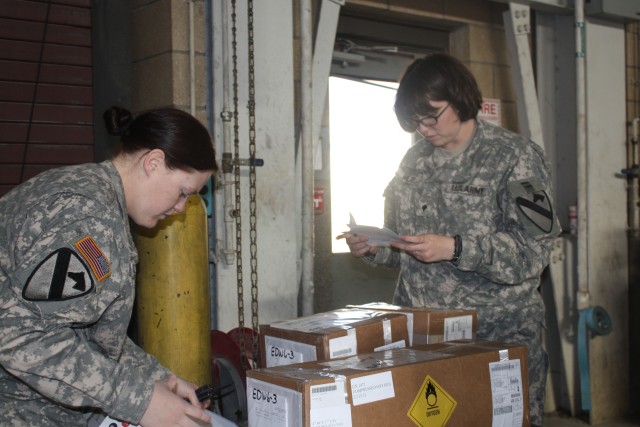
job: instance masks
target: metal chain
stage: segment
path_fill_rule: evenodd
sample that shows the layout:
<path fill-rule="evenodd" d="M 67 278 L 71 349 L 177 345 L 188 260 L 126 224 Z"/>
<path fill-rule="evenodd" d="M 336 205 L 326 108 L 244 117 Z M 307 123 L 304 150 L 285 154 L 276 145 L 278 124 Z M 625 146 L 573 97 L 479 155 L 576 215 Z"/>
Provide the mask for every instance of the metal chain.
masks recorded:
<path fill-rule="evenodd" d="M 248 64 L 249 98 L 248 102 L 249 118 L 249 137 L 250 171 L 249 175 L 250 209 L 250 250 L 252 313 L 253 343 L 253 364 L 255 369 L 259 356 L 259 341 L 257 333 L 259 329 L 258 312 L 258 300 L 257 245 L 256 183 L 255 96 L 253 1 L 248 0 Z M 232 39 L 233 63 L 234 145 L 235 210 L 233 214 L 236 220 L 237 276 L 238 318 L 240 332 L 238 336 L 243 370 L 248 369 L 245 365 L 245 357 L 246 347 L 244 331 L 244 298 L 242 252 L 241 190 L 239 166 L 240 166 L 238 111 L 238 90 L 236 5 L 236 0 L 232 0 Z"/>
<path fill-rule="evenodd" d="M 234 143 L 234 164 L 235 196 L 235 208 L 232 214 L 235 218 L 236 222 L 236 231 L 237 291 L 238 315 L 240 356 L 242 364 L 243 371 L 246 371 L 245 358 L 244 321 L 244 299 L 243 282 L 242 247 L 241 207 L 239 161 L 240 160 L 239 151 L 239 136 L 238 113 L 238 82 L 237 59 L 237 43 L 236 36 L 237 32 L 236 21 L 236 0 L 232 0 L 232 33 L 233 93 Z"/>
<path fill-rule="evenodd" d="M 255 368 L 256 364 L 259 359 L 259 345 L 257 333 L 259 329 L 258 314 L 258 296 L 257 249 L 256 182 L 256 163 L 255 100 L 254 46 L 253 7 L 253 0 L 248 0 L 248 69 L 249 91 L 249 134 L 250 172 L 249 176 L 250 180 L 250 249 L 252 312 L 253 344 L 253 363 Z"/>

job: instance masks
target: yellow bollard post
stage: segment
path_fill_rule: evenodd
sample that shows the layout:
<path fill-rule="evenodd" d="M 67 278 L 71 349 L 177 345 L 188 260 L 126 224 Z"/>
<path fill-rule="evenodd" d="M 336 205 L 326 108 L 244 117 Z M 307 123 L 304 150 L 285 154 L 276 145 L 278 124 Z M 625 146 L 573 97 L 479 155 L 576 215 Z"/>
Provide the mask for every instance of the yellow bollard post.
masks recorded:
<path fill-rule="evenodd" d="M 136 227 L 134 237 L 139 255 L 137 283 L 136 319 L 138 330 L 138 343 L 147 352 L 157 357 L 160 362 L 179 376 L 200 386 L 211 383 L 210 314 L 207 217 L 204 203 L 199 195 L 191 195 L 187 200 L 184 212 L 174 214 L 159 222 L 153 230 Z"/>

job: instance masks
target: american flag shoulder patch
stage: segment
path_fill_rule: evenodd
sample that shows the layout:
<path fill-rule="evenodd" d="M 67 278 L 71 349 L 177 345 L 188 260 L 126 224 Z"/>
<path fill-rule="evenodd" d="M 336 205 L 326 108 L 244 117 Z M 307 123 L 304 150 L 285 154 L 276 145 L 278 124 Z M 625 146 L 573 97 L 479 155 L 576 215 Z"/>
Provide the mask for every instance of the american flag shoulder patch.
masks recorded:
<path fill-rule="evenodd" d="M 109 261 L 102 251 L 100 249 L 94 239 L 91 236 L 87 236 L 73 244 L 80 253 L 88 264 L 96 278 L 99 282 L 109 277 L 111 273 Z"/>

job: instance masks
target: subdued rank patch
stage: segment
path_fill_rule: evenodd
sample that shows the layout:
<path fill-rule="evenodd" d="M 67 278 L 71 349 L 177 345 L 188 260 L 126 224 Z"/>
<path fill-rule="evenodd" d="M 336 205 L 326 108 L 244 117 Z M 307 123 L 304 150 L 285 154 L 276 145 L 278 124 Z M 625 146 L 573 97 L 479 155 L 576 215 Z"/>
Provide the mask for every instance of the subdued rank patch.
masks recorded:
<path fill-rule="evenodd" d="M 87 236 L 76 242 L 74 245 L 89 265 L 99 283 L 100 282 L 110 276 L 110 265 L 108 259 L 100 249 L 94 239 L 89 236 Z"/>
<path fill-rule="evenodd" d="M 45 258 L 32 272 L 23 290 L 23 296 L 26 300 L 37 301 L 60 301 L 80 297 L 92 291 L 94 287 L 94 281 L 87 266 L 74 251 L 68 248 L 63 248 L 55 251 Z"/>
<path fill-rule="evenodd" d="M 525 226 L 530 233 L 535 236 L 544 233 L 550 233 L 553 229 L 555 223 L 552 204 L 539 179 L 534 178 L 508 183 L 509 189 L 518 207 L 521 217 L 525 219 Z"/>

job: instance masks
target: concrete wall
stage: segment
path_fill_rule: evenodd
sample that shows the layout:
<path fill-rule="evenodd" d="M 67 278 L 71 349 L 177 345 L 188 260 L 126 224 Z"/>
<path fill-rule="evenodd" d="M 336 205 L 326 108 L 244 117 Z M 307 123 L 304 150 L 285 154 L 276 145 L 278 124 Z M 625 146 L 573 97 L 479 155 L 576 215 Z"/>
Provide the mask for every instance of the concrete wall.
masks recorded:
<path fill-rule="evenodd" d="M 628 297 L 628 256 L 626 236 L 626 204 L 625 181 L 616 176 L 626 158 L 624 63 L 625 59 L 624 38 L 624 28 L 622 24 L 594 20 L 587 20 L 586 31 L 586 72 L 587 80 L 586 103 L 587 143 L 587 244 L 588 288 L 591 306 L 601 306 L 609 313 L 614 330 L 607 336 L 592 336 L 589 347 L 589 360 L 591 379 L 591 395 L 593 407 L 590 414 L 591 421 L 594 425 L 620 416 L 628 410 L 630 403 L 626 397 L 611 398 L 620 390 L 628 390 L 629 384 L 628 367 L 629 318 L 626 304 Z"/>
<path fill-rule="evenodd" d="M 205 124 L 206 85 L 205 50 L 206 46 L 204 0 L 134 0 L 132 4 L 132 59 L 133 63 L 132 94 L 132 110 L 137 111 L 166 106 L 173 106 L 193 113 Z M 193 21 L 190 22 L 190 6 L 193 6 Z M 195 99 L 192 99 L 192 84 L 194 88 Z M 191 32 L 195 43 L 191 47 Z M 192 74 L 191 61 L 195 61 Z"/>
<path fill-rule="evenodd" d="M 627 24 L 626 29 L 626 89 L 627 117 L 628 125 L 634 119 L 640 117 L 640 57 L 638 53 L 640 49 L 640 25 L 636 22 Z M 635 310 L 640 304 L 640 241 L 638 213 L 640 207 L 636 205 L 631 211 L 629 234 L 630 238 L 629 245 L 629 264 L 630 268 L 629 285 L 629 325 L 640 325 L 640 310 Z M 640 367 L 634 363 L 630 363 L 630 401 L 635 402 L 640 401 Z M 638 140 L 631 142 L 632 130 L 629 126 L 627 134 L 627 168 L 636 165 L 638 156 L 637 149 Z M 640 360 L 640 340 L 630 339 L 630 361 Z M 637 180 L 636 187 L 631 186 L 631 190 L 636 196 L 640 196 L 638 193 Z M 635 146 L 635 161 L 633 155 Z"/>

